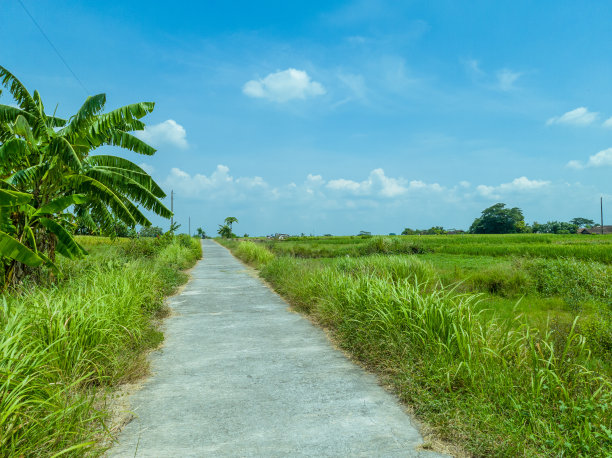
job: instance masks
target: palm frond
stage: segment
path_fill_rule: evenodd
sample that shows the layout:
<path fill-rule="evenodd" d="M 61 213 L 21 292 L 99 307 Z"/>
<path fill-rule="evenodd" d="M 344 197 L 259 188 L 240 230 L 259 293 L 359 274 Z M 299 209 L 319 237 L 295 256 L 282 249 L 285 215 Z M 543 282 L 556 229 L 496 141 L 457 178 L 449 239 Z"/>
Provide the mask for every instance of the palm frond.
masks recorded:
<path fill-rule="evenodd" d="M 0 231 L 0 252 L 3 256 L 33 267 L 41 265 L 43 261 L 37 254 L 17 240 L 4 232 Z"/>
<path fill-rule="evenodd" d="M 113 146 L 116 146 L 144 155 L 152 156 L 157 150 L 143 141 L 131 134 L 121 131 L 114 131 L 111 135 L 109 140 L 103 143 Z"/>
<path fill-rule="evenodd" d="M 16 192 L 17 191 L 6 190 L 0 189 L 0 207 L 12 207 L 24 204 L 28 202 L 32 199 L 32 195 L 28 193 Z"/>
<path fill-rule="evenodd" d="M 7 69 L 0 65 L 0 83 L 5 87 L 6 87 L 18 104 L 20 108 L 28 112 L 36 110 L 36 105 L 31 95 L 20 81 L 10 72 Z"/>
<path fill-rule="evenodd" d="M 58 252 L 68 258 L 73 259 L 87 254 L 86 250 L 78 244 L 70 233 L 54 220 L 47 218 L 39 218 L 40 224 L 56 236 L 58 241 L 57 248 Z"/>
<path fill-rule="evenodd" d="M 94 168 L 87 171 L 86 175 L 92 177 L 126 196 L 130 199 L 140 204 L 145 208 L 154 212 L 162 217 L 169 218 L 172 216 L 172 212 L 164 206 L 158 198 L 154 196 L 152 192 L 132 179 L 124 175 L 120 174 L 108 169 Z"/>
<path fill-rule="evenodd" d="M 87 196 L 83 194 L 74 194 L 58 198 L 42 206 L 35 212 L 33 216 L 41 215 L 46 214 L 53 214 L 62 212 L 65 209 L 72 205 L 79 204 L 83 204 L 88 201 Z"/>
<path fill-rule="evenodd" d="M 111 210 L 116 217 L 128 225 L 133 225 L 137 223 L 120 196 L 119 196 L 108 187 L 94 178 L 83 175 L 77 175 L 67 178 L 67 182 L 71 184 L 78 193 L 82 193 L 92 197 L 92 201 L 99 200 L 111 209 Z"/>
<path fill-rule="evenodd" d="M 0 104 L 0 123 L 12 123 L 16 120 L 19 115 L 21 115 L 31 120 L 34 117 L 22 109 L 8 105 Z"/>
<path fill-rule="evenodd" d="M 78 156 L 70 143 L 65 137 L 58 136 L 52 138 L 49 146 L 51 154 L 60 158 L 64 164 L 66 164 L 72 171 L 77 172 L 82 170 L 82 165 Z"/>
<path fill-rule="evenodd" d="M 96 116 L 103 109 L 106 102 L 106 95 L 102 93 L 93 96 L 89 96 L 77 112 L 70 120 L 69 124 L 59 132 L 60 135 L 69 137 L 72 135 L 81 131 L 96 121 Z"/>
<path fill-rule="evenodd" d="M 103 203 L 98 201 L 91 201 L 88 206 L 89 208 L 89 214 L 95 225 L 99 227 L 101 231 L 104 235 L 109 236 L 113 234 L 114 228 L 114 218 Z"/>
<path fill-rule="evenodd" d="M 154 110 L 155 103 L 151 102 L 139 102 L 141 103 L 130 104 L 100 115 L 98 116 L 97 123 L 100 127 L 111 127 L 116 128 L 125 123 L 130 123 L 135 119 L 139 119 L 143 117 Z"/>
<path fill-rule="evenodd" d="M 29 145 L 34 146 L 35 142 L 31 127 L 26 119 L 23 115 L 18 115 L 14 122 L 13 131 L 16 134 L 21 136 L 25 138 Z"/>
<path fill-rule="evenodd" d="M 5 180 L 9 185 L 24 187 L 32 186 L 36 181 L 41 180 L 44 175 L 50 168 L 50 164 L 46 163 L 41 163 L 18 171 Z"/>
<path fill-rule="evenodd" d="M 0 146 L 0 163 L 5 167 L 9 170 L 11 170 L 12 166 L 17 165 L 28 153 L 28 146 L 25 140 L 19 138 L 13 137 Z"/>
<path fill-rule="evenodd" d="M 51 116 L 47 116 L 46 118 L 47 122 L 47 125 L 52 128 L 64 127 L 66 125 L 67 121 L 64 119 L 57 117 Z"/>
<path fill-rule="evenodd" d="M 128 176 L 147 188 L 157 197 L 162 198 L 166 197 L 165 193 L 146 171 L 134 163 L 126 159 L 117 156 L 103 155 L 88 156 L 84 162 L 90 165 L 108 168 L 112 168 L 113 171 L 124 174 Z"/>

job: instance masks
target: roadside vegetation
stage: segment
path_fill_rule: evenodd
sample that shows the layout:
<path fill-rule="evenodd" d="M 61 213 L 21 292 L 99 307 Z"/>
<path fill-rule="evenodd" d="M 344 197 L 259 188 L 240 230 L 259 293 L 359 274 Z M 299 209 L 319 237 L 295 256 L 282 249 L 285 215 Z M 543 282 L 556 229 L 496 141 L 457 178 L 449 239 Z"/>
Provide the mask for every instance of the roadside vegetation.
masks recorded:
<path fill-rule="evenodd" d="M 181 270 L 192 266 L 201 255 L 200 241 L 189 237 L 167 234 L 159 238 L 117 239 L 112 243 L 107 237 L 76 237 L 91 255 L 77 260 L 57 259 L 62 275 L 61 280 L 35 284 L 27 280 L 17 288 L 0 296 L 0 391 L 0 448 L 2 456 L 51 456 L 57 453 L 76 456 L 101 454 L 100 442 L 111 435 L 105 425 L 108 415 L 104 408 L 104 397 L 118 384 L 135 380 L 147 373 L 146 351 L 156 347 L 164 339 L 155 322 L 166 314 L 163 299 L 188 278 Z"/>
<path fill-rule="evenodd" d="M 259 268 L 261 275 L 298 309 L 331 331 L 339 345 L 393 386 L 399 397 L 413 408 L 416 415 L 433 427 L 440 438 L 459 444 L 475 456 L 610 456 L 612 452 L 612 295 L 611 237 L 601 236 L 519 234 L 513 235 L 487 235 L 392 237 L 341 237 L 295 238 L 284 241 L 257 240 L 251 241 L 222 240 L 237 256 Z"/>
<path fill-rule="evenodd" d="M 151 225 L 143 210 L 168 219 L 172 214 L 162 203 L 165 193 L 142 168 L 123 157 L 94 153 L 100 147 L 116 147 L 143 155 L 153 155 L 156 150 L 132 134 L 145 128 L 142 118 L 153 110 L 154 102 L 140 102 L 105 112 L 106 94 L 89 96 L 78 111 L 67 120 L 47 112 L 38 91 L 31 93 L 11 72 L 0 65 L 0 90 L 13 98 L 15 104 L 0 106 L 0 331 L 0 456 L 100 455 L 103 451 L 100 444 L 112 434 L 107 428 L 104 396 L 115 386 L 146 374 L 145 351 L 157 346 L 163 337 L 154 324 L 164 313 L 163 299 L 187 278 L 181 270 L 190 267 L 201 255 L 200 240 L 174 235 L 175 226 L 166 234 Z M 143 226 L 137 239 L 136 225 Z M 94 233 L 102 237 L 82 236 Z"/>

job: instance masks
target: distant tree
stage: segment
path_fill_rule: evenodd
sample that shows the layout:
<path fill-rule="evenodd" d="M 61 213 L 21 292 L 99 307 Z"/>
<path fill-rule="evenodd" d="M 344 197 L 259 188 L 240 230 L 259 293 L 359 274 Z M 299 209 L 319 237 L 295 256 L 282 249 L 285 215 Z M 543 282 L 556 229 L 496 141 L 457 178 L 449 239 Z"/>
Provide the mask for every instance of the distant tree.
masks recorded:
<path fill-rule="evenodd" d="M 119 220 L 115 220 L 115 221 L 112 225 L 112 231 L 110 234 L 111 237 L 127 237 L 132 235 L 133 227 L 130 227 L 123 222 Z"/>
<path fill-rule="evenodd" d="M 395 233 L 391 232 L 393 233 L 389 233 L 389 236 L 394 236 L 397 234 Z"/>
<path fill-rule="evenodd" d="M 204 239 L 206 238 L 206 234 L 202 227 L 198 227 L 196 230 L 196 235 L 201 238 Z"/>
<path fill-rule="evenodd" d="M 577 217 L 579 218 L 574 218 L 569 222 L 572 224 L 578 227 L 590 228 L 594 226 L 596 224 L 593 220 L 585 218 Z"/>
<path fill-rule="evenodd" d="M 140 237 L 157 237 L 162 235 L 163 231 L 161 227 L 155 226 L 149 226 L 147 227 L 142 227 L 139 233 Z"/>
<path fill-rule="evenodd" d="M 358 236 L 363 236 L 368 237 L 366 236 L 371 236 L 371 232 L 365 231 L 364 232 L 363 230 L 358 233 Z"/>
<path fill-rule="evenodd" d="M 522 211 L 518 207 L 510 208 L 504 208 L 507 206 L 503 203 L 498 203 L 482 211 L 481 217 L 475 219 L 469 230 L 470 233 L 481 234 L 498 234 L 524 232 L 528 232 Z"/>
<path fill-rule="evenodd" d="M 567 234 L 573 233 L 577 233 L 578 226 L 569 222 L 550 221 L 544 224 L 540 224 L 535 221 L 532 226 L 532 232 L 537 233 Z"/>
<path fill-rule="evenodd" d="M 446 232 L 442 226 L 435 226 L 428 229 L 424 231 L 421 231 L 422 234 L 431 235 L 436 235 L 445 234 Z"/>
<path fill-rule="evenodd" d="M 170 227 L 167 233 L 172 234 L 173 234 L 182 226 L 176 222 L 173 222 Z"/>
<path fill-rule="evenodd" d="M 232 233 L 231 227 L 227 224 L 223 225 L 219 225 L 219 228 L 217 232 L 221 237 L 226 238 L 231 238 L 236 236 Z"/>
<path fill-rule="evenodd" d="M 226 217 L 224 221 L 225 225 L 229 226 L 231 230 L 233 222 L 234 223 L 238 223 L 238 219 L 234 217 L 230 216 L 231 217 Z"/>
<path fill-rule="evenodd" d="M 245 233 L 243 236 L 243 238 L 248 238 L 249 236 L 249 234 Z"/>
<path fill-rule="evenodd" d="M 402 231 L 401 235 L 414 235 L 418 233 L 418 232 L 419 231 L 408 228 L 406 228 Z"/>

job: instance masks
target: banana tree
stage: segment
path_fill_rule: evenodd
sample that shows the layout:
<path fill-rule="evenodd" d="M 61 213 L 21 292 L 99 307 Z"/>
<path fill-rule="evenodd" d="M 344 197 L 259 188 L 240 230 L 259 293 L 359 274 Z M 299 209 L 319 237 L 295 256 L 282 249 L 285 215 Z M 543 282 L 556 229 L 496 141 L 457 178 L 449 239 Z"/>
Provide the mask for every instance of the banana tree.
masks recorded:
<path fill-rule="evenodd" d="M 111 234 L 117 220 L 131 227 L 137 224 L 147 227 L 151 224 L 142 210 L 148 210 L 168 219 L 172 214 L 160 201 L 166 194 L 142 168 L 127 159 L 109 155 L 91 155 L 98 148 L 104 146 L 116 146 L 139 154 L 152 155 L 156 150 L 135 136 L 131 132 L 145 129 L 141 119 L 153 110 L 154 104 L 150 102 L 135 103 L 103 114 L 106 98 L 104 93 L 89 97 L 75 115 L 68 120 L 47 115 L 39 92 L 30 94 L 22 83 L 4 67 L 0 66 L 0 82 L 12 96 L 18 106 L 0 105 L 0 190 L 5 192 L 0 209 L 0 244 L 0 256 L 10 260 L 8 271 L 11 276 L 16 263 L 34 266 L 53 263 L 55 251 L 69 257 L 80 256 L 86 253 L 74 239 L 68 229 L 68 220 L 74 216 L 98 228 L 104 234 Z"/>
<path fill-rule="evenodd" d="M 226 225 L 219 225 L 219 228 L 217 232 L 222 238 L 232 238 L 232 236 L 233 236 L 231 227 L 229 225 L 225 224 Z"/>

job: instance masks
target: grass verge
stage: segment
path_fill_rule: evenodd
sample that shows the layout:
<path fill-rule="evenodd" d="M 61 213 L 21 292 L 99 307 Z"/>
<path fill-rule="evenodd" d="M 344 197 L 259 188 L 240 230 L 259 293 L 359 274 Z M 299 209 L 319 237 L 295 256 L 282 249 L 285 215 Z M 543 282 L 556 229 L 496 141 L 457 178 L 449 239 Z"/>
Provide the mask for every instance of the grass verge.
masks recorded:
<path fill-rule="evenodd" d="M 164 299 L 188 278 L 181 270 L 191 267 L 201 256 L 200 241 L 186 236 L 166 237 L 158 239 L 120 240 L 115 242 L 81 239 L 91 254 L 83 259 L 72 261 L 60 260 L 63 276 L 56 284 L 40 285 L 29 284 L 0 297 L 0 325 L 3 331 L 0 337 L 0 449 L 3 456 L 76 456 L 101 454 L 100 440 L 109 434 L 105 427 L 106 413 L 94 407 L 97 394 L 113 386 L 140 377 L 146 370 L 143 353 L 156 346 L 164 339 L 153 323 L 163 313 Z"/>

